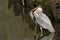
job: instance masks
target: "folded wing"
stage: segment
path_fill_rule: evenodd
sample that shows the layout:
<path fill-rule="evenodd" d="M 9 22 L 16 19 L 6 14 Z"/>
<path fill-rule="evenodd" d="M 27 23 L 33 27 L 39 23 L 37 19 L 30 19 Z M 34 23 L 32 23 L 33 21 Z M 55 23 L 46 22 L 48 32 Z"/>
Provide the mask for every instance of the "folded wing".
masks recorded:
<path fill-rule="evenodd" d="M 49 32 L 54 33 L 55 31 L 52 25 L 50 20 L 47 16 L 46 14 L 38 12 L 39 13 L 34 13 L 34 15 L 36 19 L 37 23 L 45 29 L 48 29 Z"/>

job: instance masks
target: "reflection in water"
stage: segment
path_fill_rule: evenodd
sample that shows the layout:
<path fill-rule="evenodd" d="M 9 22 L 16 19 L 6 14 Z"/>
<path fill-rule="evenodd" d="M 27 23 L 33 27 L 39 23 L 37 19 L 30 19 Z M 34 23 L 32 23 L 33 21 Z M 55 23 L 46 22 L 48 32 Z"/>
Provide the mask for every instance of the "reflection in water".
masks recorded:
<path fill-rule="evenodd" d="M 34 29 L 34 25 L 29 15 L 30 11 L 29 8 L 25 7 L 21 8 L 23 9 L 22 12 L 22 16 L 21 14 L 22 18 L 22 21 L 28 24 L 30 26 L 27 27 L 26 25 L 26 29 L 31 29 L 33 30 Z M 26 32 L 24 40 L 29 40 L 31 39 L 34 40 L 27 35 L 31 35 L 27 33 L 29 32 L 26 30 Z M 27 37 L 26 38 L 26 36 L 27 36 Z M 33 37 L 34 37 L 34 36 L 33 35 Z"/>
<path fill-rule="evenodd" d="M 25 10 L 24 6 L 21 14 L 23 22 L 25 19 L 24 20 L 25 16 L 24 17 L 25 14 Z"/>
<path fill-rule="evenodd" d="M 19 16 L 20 15 L 20 11 L 22 10 L 20 10 L 22 6 L 23 7 L 26 7 L 27 5 L 27 1 L 25 0 L 8 0 L 8 9 L 10 9 L 13 5 L 13 10 L 15 14 L 15 16 Z"/>
<path fill-rule="evenodd" d="M 29 24 L 29 27 L 30 29 L 34 29 L 34 24 L 33 24 L 33 21 L 30 19 L 29 13 L 31 8 L 26 7 L 27 6 L 27 3 L 26 0 L 8 0 L 8 9 L 10 9 L 11 7 L 13 7 L 13 11 L 14 11 L 15 16 L 20 16 L 21 14 L 22 20 L 24 22 Z M 25 5 L 24 8 L 23 5 Z M 26 4 L 26 5 L 25 5 Z"/>
<path fill-rule="evenodd" d="M 22 0 L 22 4 L 25 5 L 24 2 L 24 0 Z"/>
<path fill-rule="evenodd" d="M 54 40 L 55 33 L 52 33 L 47 36 L 45 36 L 40 39 L 41 38 L 37 39 L 33 39 L 36 40 Z M 24 40 L 31 40 L 27 37 L 25 37 Z"/>
<path fill-rule="evenodd" d="M 24 40 L 29 40 L 29 38 L 27 37 L 25 37 Z"/>
<path fill-rule="evenodd" d="M 21 3 L 22 5 L 21 0 L 20 1 L 14 0 L 15 1 L 9 0 L 8 7 L 9 10 L 13 4 L 13 10 L 14 8 L 15 15 L 18 15 L 16 16 L 21 15 L 22 17 L 22 21 L 29 24 L 29 29 L 32 29 L 32 31 L 35 27 L 34 23 L 31 19 L 29 15 L 30 9 L 30 8 L 25 7 L 21 7 Z M 51 34 L 47 36 L 45 36 L 39 40 L 52 40 L 55 34 Z M 29 38 L 25 38 L 25 40 L 29 40 Z M 20 15 L 20 13 L 21 13 L 21 14 Z M 34 37 L 34 36 L 33 35 L 33 37 Z"/>
<path fill-rule="evenodd" d="M 55 34 L 56 33 L 52 33 L 47 36 L 45 36 L 39 40 L 53 40 L 53 38 Z"/>
<path fill-rule="evenodd" d="M 13 5 L 13 10 L 15 14 L 15 16 L 19 16 L 20 14 L 20 8 L 22 4 L 22 0 L 8 0 L 8 9 L 10 9 Z"/>
<path fill-rule="evenodd" d="M 30 12 L 30 8 L 25 7 L 21 8 L 23 9 L 21 14 L 22 18 L 22 21 L 29 24 L 29 28 L 33 30 L 34 28 L 34 23 L 31 19 L 29 14 Z"/>

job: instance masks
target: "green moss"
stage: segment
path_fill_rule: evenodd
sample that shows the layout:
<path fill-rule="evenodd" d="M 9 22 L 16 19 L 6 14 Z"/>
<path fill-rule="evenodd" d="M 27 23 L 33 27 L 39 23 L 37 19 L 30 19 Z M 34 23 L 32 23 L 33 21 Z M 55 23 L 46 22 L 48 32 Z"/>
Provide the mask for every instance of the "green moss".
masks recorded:
<path fill-rule="evenodd" d="M 43 5 L 49 5 L 49 0 L 43 0 Z"/>

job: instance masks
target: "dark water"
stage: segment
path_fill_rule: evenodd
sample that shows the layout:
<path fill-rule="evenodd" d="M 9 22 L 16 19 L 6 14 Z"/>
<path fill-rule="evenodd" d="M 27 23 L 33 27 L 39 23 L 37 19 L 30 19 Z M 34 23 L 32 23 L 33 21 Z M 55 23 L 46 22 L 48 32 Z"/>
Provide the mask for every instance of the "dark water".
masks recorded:
<path fill-rule="evenodd" d="M 34 37 L 35 36 L 35 31 L 34 28 L 35 26 L 34 26 L 34 22 L 30 19 L 29 12 L 30 12 L 31 8 L 28 7 L 20 7 L 19 11 L 20 10 L 20 12 L 17 10 L 19 13 L 18 13 L 19 15 L 18 16 L 15 15 L 15 11 L 13 10 L 13 6 L 9 10 L 7 5 L 8 5 L 8 0 L 6 0 L 4 1 L 4 0 L 0 0 L 0 40 L 35 40 Z M 39 38 L 39 40 L 60 40 L 60 31 L 59 30 L 60 30 L 59 24 L 55 23 L 55 27 L 54 27 L 56 31 L 57 32 L 52 34 L 52 33 L 48 33 L 48 31 L 44 31 L 44 36 L 40 38 Z M 3 6 L 3 5 L 5 5 Z M 40 36 L 38 35 L 38 36 Z M 20 14 L 19 13 L 20 13 Z M 39 32 L 39 31 L 38 32 Z"/>

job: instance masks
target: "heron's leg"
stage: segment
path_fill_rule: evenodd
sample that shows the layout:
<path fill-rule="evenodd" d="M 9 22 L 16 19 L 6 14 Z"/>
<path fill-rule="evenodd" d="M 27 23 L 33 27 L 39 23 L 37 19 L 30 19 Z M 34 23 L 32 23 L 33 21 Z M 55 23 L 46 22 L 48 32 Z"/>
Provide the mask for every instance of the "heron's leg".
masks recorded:
<path fill-rule="evenodd" d="M 42 37 L 43 36 L 43 32 L 42 27 L 40 27 L 41 31 L 41 33 L 40 37 Z"/>

